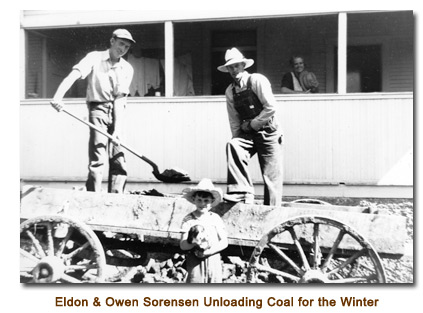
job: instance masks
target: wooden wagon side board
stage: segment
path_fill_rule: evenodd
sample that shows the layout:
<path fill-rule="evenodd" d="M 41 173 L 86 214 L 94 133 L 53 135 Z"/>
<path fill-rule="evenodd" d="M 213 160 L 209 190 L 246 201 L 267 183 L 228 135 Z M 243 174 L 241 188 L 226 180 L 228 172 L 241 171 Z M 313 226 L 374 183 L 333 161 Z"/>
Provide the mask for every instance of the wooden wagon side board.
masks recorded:
<path fill-rule="evenodd" d="M 139 195 L 97 193 L 73 190 L 46 188 L 31 186 L 24 186 L 21 195 L 21 219 L 26 219 L 38 216 L 52 214 L 65 214 L 81 221 L 90 226 L 93 230 L 110 231 L 138 235 L 140 239 L 168 241 L 173 243 L 177 242 L 180 235 L 180 227 L 183 216 L 194 210 L 194 206 L 181 197 L 159 197 Z M 255 246 L 262 236 L 274 227 L 290 218 L 307 215 L 317 215 L 335 219 L 355 229 L 371 243 L 380 254 L 397 256 L 404 254 L 406 233 L 406 217 L 389 215 L 363 213 L 367 208 L 294 203 L 285 203 L 280 207 L 240 204 L 232 205 L 222 203 L 213 210 L 221 215 L 227 227 L 230 244 L 245 246 Z M 346 249 L 355 247 L 343 247 Z"/>

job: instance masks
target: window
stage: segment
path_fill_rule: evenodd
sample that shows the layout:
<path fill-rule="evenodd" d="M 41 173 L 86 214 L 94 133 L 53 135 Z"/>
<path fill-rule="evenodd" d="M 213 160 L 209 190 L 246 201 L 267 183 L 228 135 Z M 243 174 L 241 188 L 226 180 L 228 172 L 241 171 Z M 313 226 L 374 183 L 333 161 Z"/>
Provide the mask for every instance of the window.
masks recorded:
<path fill-rule="evenodd" d="M 164 29 L 163 24 L 152 24 L 132 26 L 127 25 L 119 26 L 85 27 L 30 30 L 26 32 L 27 43 L 26 52 L 26 98 L 52 98 L 61 81 L 71 72 L 73 66 L 79 62 L 88 52 L 105 50 L 109 47 L 111 35 L 116 28 L 124 27 L 130 31 L 137 43 L 131 47 L 130 52 L 124 57 L 128 60 L 137 60 L 142 57 L 146 58 L 149 70 L 148 79 L 142 81 L 143 88 L 140 88 L 139 94 L 143 95 L 148 92 L 148 85 L 158 90 L 162 89 L 163 70 L 160 61 L 163 57 L 164 45 Z M 66 94 L 66 98 L 86 98 L 86 80 L 78 80 Z M 137 69 L 138 76 L 133 83 L 139 82 L 141 72 Z"/>
<path fill-rule="evenodd" d="M 337 93 L 337 79 L 338 13 L 317 15 L 271 17 L 263 18 L 247 18 L 188 22 L 178 21 L 173 22 L 174 78 L 174 96 L 222 95 L 231 81 L 230 76 L 217 70 L 218 66 L 223 64 L 226 50 L 235 46 L 248 58 L 254 59 L 255 63 L 248 71 L 264 74 L 270 81 L 275 94 L 281 93 L 281 81 L 284 74 L 291 71 L 289 60 L 292 55 L 299 54 L 305 58 L 306 69 L 314 73 L 319 80 L 319 93 Z M 107 49 L 111 33 L 115 28 L 124 27 L 130 31 L 137 43 L 126 58 L 132 58 L 136 64 L 141 58 L 154 68 L 154 74 L 148 73 L 148 82 L 137 76 L 133 82 L 143 86 L 132 95 L 142 97 L 149 93 L 150 88 L 163 94 L 166 70 L 164 64 L 165 36 L 163 22 L 140 24 L 96 26 L 89 27 L 82 25 L 66 28 L 43 28 L 26 30 L 26 57 L 25 98 L 51 98 L 59 84 L 77 62 L 89 52 L 95 50 Z M 369 92 L 413 92 L 414 80 L 414 19 L 412 10 L 411 11 L 347 13 L 347 93 Z M 85 97 L 85 80 L 76 83 L 65 97 Z M 142 72 L 144 67 L 140 65 L 136 70 L 136 75 Z"/>
<path fill-rule="evenodd" d="M 382 92 L 382 64 L 381 45 L 366 45 L 364 46 L 351 46 L 347 47 L 347 93 L 372 92 Z M 335 63 L 334 74 L 335 78 L 334 82 L 337 83 L 337 49 L 335 49 L 335 56 L 334 65 Z M 337 88 L 335 84 L 335 91 Z"/>
<path fill-rule="evenodd" d="M 212 76 L 212 95 L 224 95 L 227 87 L 232 81 L 231 77 L 226 73 L 223 73 L 217 70 L 217 67 L 225 63 L 225 56 L 226 50 L 235 47 L 241 51 L 246 58 L 252 58 L 256 62 L 247 70 L 251 72 L 256 72 L 257 66 L 257 62 L 256 31 L 215 31 L 212 35 L 212 54 L 211 61 L 212 70 L 211 68 Z"/>

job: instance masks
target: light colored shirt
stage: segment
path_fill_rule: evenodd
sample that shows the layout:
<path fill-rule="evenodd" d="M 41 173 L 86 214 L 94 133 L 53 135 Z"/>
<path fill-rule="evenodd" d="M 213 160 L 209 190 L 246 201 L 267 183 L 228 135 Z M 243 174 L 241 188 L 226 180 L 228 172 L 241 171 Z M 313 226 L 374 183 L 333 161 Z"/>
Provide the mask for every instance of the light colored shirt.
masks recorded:
<path fill-rule="evenodd" d="M 250 75 L 247 71 L 243 71 L 239 86 L 235 84 L 235 90 L 237 93 L 247 88 L 247 82 L 249 77 L 251 77 L 251 87 L 253 92 L 257 95 L 263 106 L 263 109 L 260 114 L 253 119 L 250 124 L 253 129 L 259 130 L 266 125 L 270 118 L 275 115 L 276 109 L 276 103 L 269 80 L 261 74 L 255 73 Z M 241 126 L 242 120 L 239 115 L 234 106 L 233 93 L 233 84 L 230 84 L 225 91 L 229 121 L 233 138 L 239 136 L 241 132 Z"/>
<path fill-rule="evenodd" d="M 126 60 L 122 58 L 114 64 L 111 62 L 109 50 L 104 51 L 96 51 L 88 53 L 78 64 L 73 67 L 74 70 L 78 70 L 81 74 L 82 79 L 87 79 L 87 102 L 113 102 L 117 97 L 129 95 L 129 88 L 133 75 L 134 71 L 131 65 Z"/>
<path fill-rule="evenodd" d="M 218 234 L 226 234 L 225 226 L 221 217 L 217 214 L 213 212 L 207 212 L 207 213 L 198 218 L 193 214 L 191 213 L 185 216 L 182 222 L 181 228 L 184 233 L 188 233 L 191 227 L 197 225 L 201 225 L 209 235 L 209 241 L 210 245 L 216 244 L 219 241 Z"/>

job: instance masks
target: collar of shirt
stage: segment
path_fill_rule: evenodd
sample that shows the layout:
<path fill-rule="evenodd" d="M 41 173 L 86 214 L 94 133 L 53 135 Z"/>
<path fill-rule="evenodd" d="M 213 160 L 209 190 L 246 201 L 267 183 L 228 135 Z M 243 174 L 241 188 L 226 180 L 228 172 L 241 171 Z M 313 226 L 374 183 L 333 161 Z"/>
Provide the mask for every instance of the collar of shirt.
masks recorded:
<path fill-rule="evenodd" d="M 122 67 L 121 57 L 115 64 L 112 64 L 112 61 L 110 57 L 110 49 L 103 51 L 102 56 L 102 60 L 104 61 L 108 61 L 113 69 L 113 67 L 115 67 L 119 66 Z"/>
<path fill-rule="evenodd" d="M 248 79 L 250 76 L 250 74 L 246 71 L 245 70 L 242 74 L 241 79 L 239 81 L 235 81 L 234 84 L 236 88 L 242 89 L 246 87 L 248 80 Z"/>

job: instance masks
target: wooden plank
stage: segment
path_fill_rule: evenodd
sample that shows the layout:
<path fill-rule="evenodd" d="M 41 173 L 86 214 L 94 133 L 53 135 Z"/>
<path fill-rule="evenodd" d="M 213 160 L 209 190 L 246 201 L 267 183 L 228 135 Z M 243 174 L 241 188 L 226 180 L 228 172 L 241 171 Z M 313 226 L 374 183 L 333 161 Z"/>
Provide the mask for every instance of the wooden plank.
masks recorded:
<path fill-rule="evenodd" d="M 21 218 L 26 219 L 42 215 L 62 213 L 75 218 L 89 225 L 95 230 L 112 231 L 143 236 L 145 241 L 150 240 L 170 241 L 175 243 L 180 235 L 180 225 L 184 216 L 194 210 L 194 206 L 181 197 L 159 197 L 135 195 L 98 193 L 59 189 L 25 186 L 22 191 L 21 202 Z M 406 231 L 405 224 L 405 217 L 388 215 L 362 213 L 364 208 L 350 207 L 344 207 L 297 203 L 293 204 L 284 204 L 280 207 L 273 207 L 261 205 L 249 205 L 241 204 L 231 205 L 222 203 L 213 210 L 220 215 L 226 224 L 230 244 L 252 246 L 265 234 L 274 227 L 291 218 L 307 215 L 316 215 L 335 219 L 355 229 L 371 243 L 379 253 L 389 255 L 400 255 L 404 253 Z M 321 244 L 329 243 L 336 234 L 326 233 Z M 345 249 L 354 249 L 354 246 L 350 247 L 347 241 Z M 282 241 L 289 243 L 289 238 L 285 237 Z"/>

